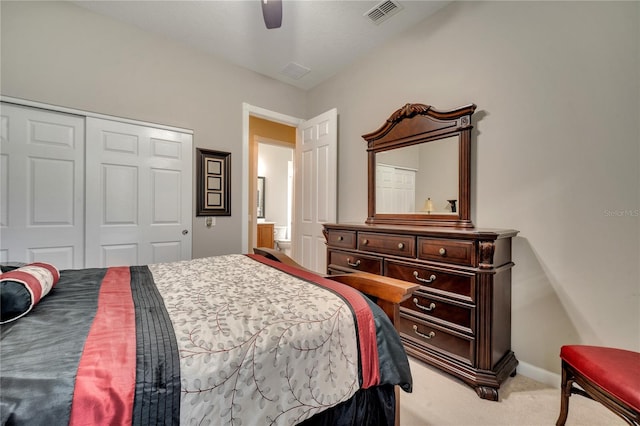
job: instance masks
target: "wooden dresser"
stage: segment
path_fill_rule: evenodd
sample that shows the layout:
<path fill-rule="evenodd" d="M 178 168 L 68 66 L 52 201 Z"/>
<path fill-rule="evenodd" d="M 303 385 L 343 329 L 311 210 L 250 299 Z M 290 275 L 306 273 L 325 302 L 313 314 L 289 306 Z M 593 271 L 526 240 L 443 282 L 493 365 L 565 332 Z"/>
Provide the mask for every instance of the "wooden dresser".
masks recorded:
<path fill-rule="evenodd" d="M 509 230 L 391 225 L 346 224 L 325 224 L 324 229 L 327 245 L 328 274 L 363 271 L 400 279 L 420 285 L 420 289 L 401 305 L 397 327 L 408 354 L 456 376 L 474 387 L 481 398 L 498 401 L 498 390 L 502 381 L 515 373 L 518 362 L 510 348 L 511 328 L 511 243 L 517 231 Z"/>

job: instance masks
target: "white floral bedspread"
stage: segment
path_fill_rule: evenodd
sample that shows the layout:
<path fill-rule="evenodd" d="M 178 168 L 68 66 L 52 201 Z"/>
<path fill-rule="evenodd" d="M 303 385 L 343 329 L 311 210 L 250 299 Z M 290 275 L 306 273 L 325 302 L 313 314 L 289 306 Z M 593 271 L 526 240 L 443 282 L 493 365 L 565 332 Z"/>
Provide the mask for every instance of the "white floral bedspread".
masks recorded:
<path fill-rule="evenodd" d="M 328 291 L 242 255 L 228 255 L 173 263 L 149 265 L 175 328 L 180 354 L 182 392 L 181 407 L 181 425 L 292 425 L 350 398 L 359 389 L 356 332 L 352 312 L 341 298 Z"/>

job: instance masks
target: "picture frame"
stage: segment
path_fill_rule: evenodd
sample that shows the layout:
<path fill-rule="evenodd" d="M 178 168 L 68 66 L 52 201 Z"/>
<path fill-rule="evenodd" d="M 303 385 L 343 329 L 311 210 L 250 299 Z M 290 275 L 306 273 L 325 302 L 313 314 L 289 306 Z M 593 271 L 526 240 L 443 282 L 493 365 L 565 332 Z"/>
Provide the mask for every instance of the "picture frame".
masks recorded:
<path fill-rule="evenodd" d="M 259 175 L 257 183 L 257 218 L 264 219 L 265 217 L 265 177 Z"/>
<path fill-rule="evenodd" d="M 219 151 L 196 148 L 197 190 L 197 216 L 231 216 L 231 188 L 230 183 L 231 153 Z"/>

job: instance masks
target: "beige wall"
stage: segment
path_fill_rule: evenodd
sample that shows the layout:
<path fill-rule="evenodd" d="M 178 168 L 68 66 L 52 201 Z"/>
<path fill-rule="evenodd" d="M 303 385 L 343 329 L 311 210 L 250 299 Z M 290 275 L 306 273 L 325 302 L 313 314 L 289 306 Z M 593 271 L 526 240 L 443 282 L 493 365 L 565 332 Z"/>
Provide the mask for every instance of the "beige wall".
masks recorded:
<path fill-rule="evenodd" d="M 1 5 L 1 74 L 0 87 L 2 95 L 139 120 L 187 128 L 194 130 L 194 147 L 232 152 L 232 217 L 216 217 L 216 226 L 207 230 L 202 217 L 193 219 L 193 256 L 197 257 L 240 252 L 241 248 L 242 106 L 243 102 L 284 114 L 305 116 L 305 92 L 266 77 L 226 63 L 177 43 L 101 16 L 69 3 L 49 2 L 12 2 L 2 0 Z"/>
<path fill-rule="evenodd" d="M 559 372 L 558 349 L 565 343 L 608 345 L 640 350 L 640 228 L 638 214 L 640 194 L 640 141 L 639 2 L 456 2 L 308 93 L 308 114 L 312 115 L 336 106 L 340 115 L 339 144 L 339 221 L 363 222 L 366 217 L 366 144 L 360 135 L 376 130 L 393 111 L 408 102 L 426 103 L 444 109 L 476 102 L 472 174 L 472 202 L 475 226 L 513 228 L 521 231 L 514 244 L 513 299 L 513 349 L 526 368 Z"/>
<path fill-rule="evenodd" d="M 640 227 L 638 215 L 626 214 L 640 209 L 640 49 L 639 2 L 456 2 L 315 89 L 306 93 L 219 61 L 175 43 L 93 14 L 71 4 L 2 1 L 1 93 L 5 95 L 194 129 L 194 146 L 232 152 L 232 217 L 217 219 L 217 226 L 208 232 L 199 218 L 194 220 L 194 257 L 240 251 L 240 174 L 242 101 L 296 117 L 310 117 L 337 106 L 339 113 L 339 221 L 363 222 L 366 217 L 366 146 L 360 135 L 377 129 L 394 109 L 408 102 L 428 103 L 442 109 L 473 103 L 478 105 L 473 153 L 472 198 L 475 224 L 480 227 L 516 228 L 521 232 L 514 244 L 513 347 L 520 360 L 531 370 L 559 372 L 558 351 L 562 343 L 602 344 L 640 350 Z"/>

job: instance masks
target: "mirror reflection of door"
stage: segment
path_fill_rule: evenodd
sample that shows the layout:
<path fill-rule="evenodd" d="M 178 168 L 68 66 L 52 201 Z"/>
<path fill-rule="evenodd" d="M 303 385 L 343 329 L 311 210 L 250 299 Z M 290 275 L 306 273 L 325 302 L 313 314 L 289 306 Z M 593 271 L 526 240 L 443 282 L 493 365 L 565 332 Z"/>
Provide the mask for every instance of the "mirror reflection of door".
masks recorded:
<path fill-rule="evenodd" d="M 376 212 L 386 214 L 456 214 L 455 203 L 459 198 L 458 163 L 459 153 L 458 136 L 376 153 Z"/>

